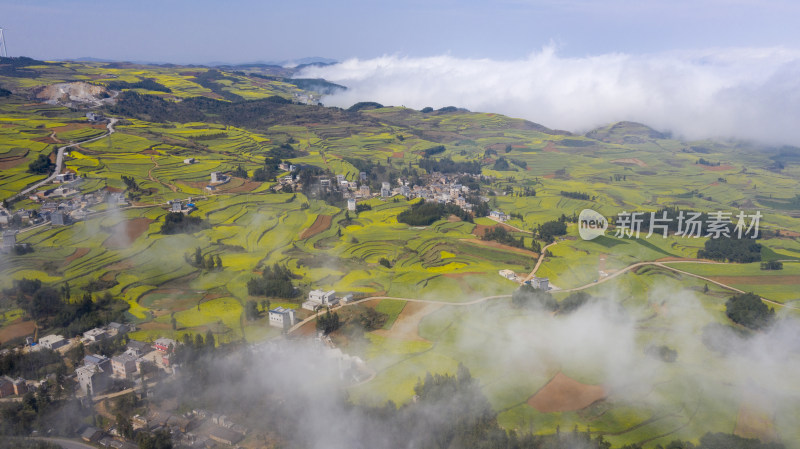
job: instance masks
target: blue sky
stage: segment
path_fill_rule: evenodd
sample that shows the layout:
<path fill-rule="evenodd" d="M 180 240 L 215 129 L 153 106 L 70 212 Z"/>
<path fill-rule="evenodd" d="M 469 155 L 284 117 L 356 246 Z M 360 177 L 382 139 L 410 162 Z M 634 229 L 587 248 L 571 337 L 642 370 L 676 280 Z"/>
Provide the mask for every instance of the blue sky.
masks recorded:
<path fill-rule="evenodd" d="M 391 2 L 355 0 L 243 1 L 170 0 L 108 1 L 1 1 L 0 26 L 5 27 L 9 54 L 48 59 L 91 57 L 116 60 L 178 63 L 286 61 L 313 55 L 341 60 L 341 65 L 309 69 L 300 76 L 320 77 L 348 86 L 349 90 L 324 99 L 325 104 L 345 107 L 362 100 L 417 108 L 455 106 L 524 118 L 550 127 L 579 132 L 620 120 L 633 120 L 689 138 L 736 137 L 774 143 L 800 143 L 800 29 L 795 22 L 800 15 L 800 2 L 793 0 L 505 0 L 490 2 L 438 0 Z"/>
<path fill-rule="evenodd" d="M 637 54 L 717 47 L 800 47 L 800 33 L 795 21 L 800 15 L 800 2 L 780 0 L 682 0 L 660 1 L 636 0 L 507 0 L 494 2 L 418 0 L 395 2 L 351 0 L 333 1 L 269 1 L 143 0 L 134 2 L 71 0 L 16 1 L 3 1 L 0 25 L 6 29 L 9 54 L 46 58 L 74 58 L 87 56 L 112 59 L 196 63 L 214 61 L 237 62 L 260 60 L 285 60 L 308 56 L 320 56 L 338 59 L 375 57 L 390 54 L 419 57 L 445 54 L 466 58 L 513 59 L 523 57 L 554 41 L 563 56 L 581 56 L 619 52 Z"/>

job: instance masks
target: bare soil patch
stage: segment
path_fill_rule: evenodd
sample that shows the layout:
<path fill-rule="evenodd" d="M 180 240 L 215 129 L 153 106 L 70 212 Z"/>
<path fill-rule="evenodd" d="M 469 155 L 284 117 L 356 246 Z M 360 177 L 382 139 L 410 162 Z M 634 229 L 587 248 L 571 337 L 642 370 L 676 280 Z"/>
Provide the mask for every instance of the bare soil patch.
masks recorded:
<path fill-rule="evenodd" d="M 89 248 L 81 247 L 82 248 L 77 248 L 73 253 L 65 259 L 64 264 L 65 265 L 67 265 L 73 261 L 82 257 L 89 253 L 90 249 Z"/>
<path fill-rule="evenodd" d="M 35 330 L 35 325 L 33 321 L 24 321 L 20 318 L 13 323 L 0 329 L 0 343 L 4 343 L 13 339 L 33 334 Z"/>
<path fill-rule="evenodd" d="M 404 156 L 404 152 L 393 152 L 391 156 L 393 158 L 403 158 Z"/>
<path fill-rule="evenodd" d="M 637 158 L 623 158 L 621 159 L 617 159 L 610 162 L 613 163 L 620 165 L 635 165 L 641 167 L 648 167 L 648 165 L 644 162 Z"/>
<path fill-rule="evenodd" d="M 148 218 L 140 217 L 121 222 L 111 229 L 111 235 L 102 243 L 106 248 L 113 249 L 126 248 L 141 235 L 146 231 L 153 220 Z"/>
<path fill-rule="evenodd" d="M 551 141 L 549 141 L 545 146 L 543 149 L 543 151 L 547 152 L 560 153 L 560 151 L 556 149 L 555 144 Z"/>
<path fill-rule="evenodd" d="M 105 129 L 107 125 L 101 124 L 77 123 L 72 123 L 65 125 L 51 128 L 51 130 L 57 133 L 65 132 L 79 129 L 88 128 L 101 129 Z"/>
<path fill-rule="evenodd" d="M 118 271 L 127 270 L 133 268 L 134 266 L 133 262 L 129 260 L 125 260 L 125 261 L 118 262 L 110 265 L 106 267 L 107 270 L 112 271 Z"/>
<path fill-rule="evenodd" d="M 581 410 L 600 400 L 604 399 L 606 395 L 605 391 L 602 386 L 582 384 L 560 372 L 527 401 L 528 405 L 541 412 L 557 412 Z"/>
<path fill-rule="evenodd" d="M 242 184 L 232 188 L 226 190 L 226 192 L 235 193 L 245 193 L 250 192 L 258 188 L 262 184 L 259 182 L 251 181 L 247 180 L 243 180 Z"/>
<path fill-rule="evenodd" d="M 723 164 L 725 165 L 713 166 L 708 166 L 704 165 L 704 169 L 711 171 L 722 171 L 731 170 L 735 168 L 733 165 L 727 164 Z"/>
<path fill-rule="evenodd" d="M 727 285 L 736 284 L 767 285 L 800 285 L 800 280 L 797 276 L 785 275 L 766 275 L 762 276 L 710 276 L 708 278 Z"/>
<path fill-rule="evenodd" d="M 737 421 L 734 434 L 744 438 L 754 438 L 766 442 L 778 442 L 780 438 L 774 424 L 774 407 L 764 397 L 763 392 L 750 390 L 745 393 L 737 416 Z"/>
<path fill-rule="evenodd" d="M 326 230 L 330 228 L 332 216 L 328 215 L 318 215 L 315 221 L 312 226 L 304 230 L 300 235 L 300 239 L 305 239 L 309 238 Z"/>
<path fill-rule="evenodd" d="M 488 229 L 492 229 L 499 226 L 504 228 L 510 232 L 517 232 L 513 228 L 503 223 L 498 223 L 492 226 L 486 225 L 476 224 L 476 225 L 472 232 L 475 236 L 482 237 Z"/>
<path fill-rule="evenodd" d="M 0 159 L 0 170 L 10 169 L 21 164 L 25 162 L 26 160 L 25 156 L 20 156 L 18 157 L 13 157 Z"/>
<path fill-rule="evenodd" d="M 377 335 L 399 339 L 419 341 L 428 341 L 419 335 L 419 325 L 422 319 L 427 315 L 437 310 L 444 305 L 438 304 L 415 302 L 407 302 L 402 311 L 390 329 L 380 329 L 373 332 Z"/>
<path fill-rule="evenodd" d="M 497 242 L 491 241 L 486 241 L 478 239 L 460 239 L 463 241 L 477 245 L 489 247 L 514 252 L 535 258 L 539 258 L 539 254 L 529 250 L 523 249 L 501 244 Z"/>

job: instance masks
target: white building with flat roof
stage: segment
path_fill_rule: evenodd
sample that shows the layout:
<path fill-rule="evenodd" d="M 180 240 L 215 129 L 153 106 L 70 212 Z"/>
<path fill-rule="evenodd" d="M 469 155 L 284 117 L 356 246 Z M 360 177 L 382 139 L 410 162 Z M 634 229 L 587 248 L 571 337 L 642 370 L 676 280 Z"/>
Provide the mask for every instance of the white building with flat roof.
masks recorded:
<path fill-rule="evenodd" d="M 40 338 L 38 344 L 45 348 L 54 350 L 59 348 L 67 344 L 68 342 L 63 336 L 54 334 L 52 335 L 48 335 Z"/>
<path fill-rule="evenodd" d="M 283 329 L 287 329 L 295 324 L 295 311 L 292 309 L 281 307 L 277 307 L 277 308 L 269 310 L 269 322 L 270 326 L 277 327 Z"/>
<path fill-rule="evenodd" d="M 339 301 L 335 296 L 335 291 L 333 290 L 328 291 L 316 290 L 312 290 L 308 296 L 308 300 L 302 304 L 302 307 L 307 310 L 315 310 L 321 307 L 331 306 L 335 304 Z"/>

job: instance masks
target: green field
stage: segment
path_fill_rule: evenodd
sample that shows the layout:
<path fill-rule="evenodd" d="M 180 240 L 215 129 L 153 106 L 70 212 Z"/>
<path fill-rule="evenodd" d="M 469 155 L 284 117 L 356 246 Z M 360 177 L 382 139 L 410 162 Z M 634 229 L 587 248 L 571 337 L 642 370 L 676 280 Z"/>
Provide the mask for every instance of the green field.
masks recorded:
<path fill-rule="evenodd" d="M 32 245 L 31 254 L 4 253 L 0 261 L 0 291 L 27 277 L 60 289 L 69 282 L 73 298 L 108 293 L 130 305 L 125 317 L 139 328 L 131 337 L 146 340 L 212 331 L 221 343 L 262 340 L 281 336 L 262 312 L 249 322 L 243 312 L 249 300 L 297 309 L 301 320 L 310 314 L 298 307 L 312 288 L 362 297 L 386 296 L 427 301 L 424 316 L 418 316 L 420 303 L 395 299 L 372 300 L 376 311 L 387 315 L 383 328 L 343 342 L 342 349 L 363 358 L 375 377 L 348 390 L 351 401 L 372 405 L 412 401 L 416 382 L 428 372 L 453 373 L 462 362 L 478 380 L 504 428 L 524 433 L 591 427 L 616 445 L 646 441 L 649 447 L 679 438 L 693 440 L 707 431 L 733 432 L 742 398 L 736 394 L 753 379 L 784 382 L 710 350 L 701 342 L 704 327 L 713 323 L 732 327 L 725 314 L 728 286 L 764 296 L 779 318 L 796 318 L 800 302 L 800 208 L 793 195 L 800 190 L 800 166 L 793 162 L 775 170 L 775 150 L 744 142 L 686 141 L 650 137 L 638 126 L 623 123 L 575 136 L 502 115 L 461 111 L 424 113 L 403 107 L 386 107 L 356 112 L 286 103 L 306 92 L 286 81 L 206 68 L 60 62 L 36 65 L 37 78 L 0 77 L 0 84 L 14 93 L 0 102 L 0 200 L 6 200 L 48 174 L 30 172 L 28 164 L 69 142 L 82 142 L 105 132 L 89 125 L 82 110 L 30 100 L 37 87 L 82 79 L 102 86 L 153 81 L 172 91 L 122 88 L 166 101 L 160 106 L 177 108 L 202 96 L 220 110 L 234 104 L 244 108 L 224 117 L 213 111 L 161 120 L 155 108 L 124 117 L 111 105 L 97 110 L 120 119 L 113 135 L 71 148 L 64 167 L 81 176 L 80 193 L 125 192 L 128 206 L 93 205 L 86 219 L 67 226 L 23 226 L 16 241 Z M 256 181 L 253 177 L 277 151 L 290 149 L 285 161 L 356 181 L 364 162 L 376 173 L 388 171 L 412 181 L 425 178 L 423 151 L 441 145 L 445 149 L 432 158 L 479 164 L 484 178 L 476 181 L 491 210 L 512 213 L 510 235 L 529 249 L 535 243 L 531 232 L 546 221 L 571 218 L 587 207 L 612 218 L 621 211 L 653 212 L 666 205 L 707 212 L 761 211 L 762 259 L 783 261 L 783 270 L 762 271 L 759 264 L 691 263 L 707 239 L 671 236 L 630 239 L 606 235 L 590 241 L 581 240 L 574 221 L 549 249 L 536 273 L 560 290 L 580 288 L 610 301 L 565 316 L 515 309 L 507 298 L 519 284 L 497 275 L 504 268 L 527 276 L 536 265 L 539 253 L 481 241 L 476 233 L 497 223 L 483 216 L 470 221 L 445 216 L 425 227 L 398 223 L 398 215 L 418 201 L 400 197 L 359 199 L 362 212 L 345 211 L 345 201 L 325 201 L 307 190 L 281 192 L 276 180 Z M 577 411 L 541 412 L 526 402 L 560 372 L 585 384 L 603 385 L 606 399 Z M 275 263 L 293 272 L 294 299 L 249 296 L 247 282 Z M 161 234 L 170 199 L 196 205 L 190 215 L 203 219 L 210 227 L 191 234 Z M 800 440 L 797 404 L 775 399 L 774 426 L 787 443 Z M 0 331 L 27 317 L 11 295 L 2 294 Z M 643 353 L 650 344 L 671 346 L 679 352 L 676 363 L 658 362 Z M 212 172 L 234 173 L 240 167 L 248 174 L 208 190 Z M 224 267 L 211 270 L 190 263 L 198 247 L 203 258 L 219 256 Z M 13 210 L 37 210 L 43 206 L 27 198 L 8 205 Z M 515 161 L 507 170 L 494 170 L 499 156 Z M 799 398 L 796 384 L 785 387 L 787 398 Z M 133 177 L 139 189 L 128 189 L 121 176 Z M 722 162 L 713 168 L 697 163 L 700 158 Z M 616 276 L 620 271 L 640 262 L 652 262 Z M 106 287 L 89 293 L 99 279 Z M 561 301 L 568 292 L 553 293 Z"/>

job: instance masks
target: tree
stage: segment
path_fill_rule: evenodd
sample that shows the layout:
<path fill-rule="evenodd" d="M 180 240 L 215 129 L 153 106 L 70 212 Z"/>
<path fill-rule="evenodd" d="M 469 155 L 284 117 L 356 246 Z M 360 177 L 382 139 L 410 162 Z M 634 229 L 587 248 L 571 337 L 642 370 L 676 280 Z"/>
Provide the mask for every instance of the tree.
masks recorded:
<path fill-rule="evenodd" d="M 38 158 L 27 166 L 29 167 L 28 171 L 31 173 L 38 174 L 48 174 L 55 169 L 55 165 L 50 159 L 49 155 L 39 154 Z"/>
<path fill-rule="evenodd" d="M 133 437 L 134 433 L 131 421 L 125 414 L 121 413 L 117 413 L 115 417 L 116 423 L 117 428 L 121 435 L 129 439 Z"/>
<path fill-rule="evenodd" d="M 246 179 L 248 178 L 247 171 L 240 163 L 233 172 L 233 176 L 241 178 Z"/>
<path fill-rule="evenodd" d="M 337 330 L 341 325 L 338 313 L 331 313 L 330 309 L 328 308 L 325 315 L 317 316 L 316 326 L 317 330 L 321 330 L 325 335 L 327 335 Z"/>
<path fill-rule="evenodd" d="M 216 255 L 215 260 L 216 258 L 216 268 L 218 269 L 222 269 L 223 267 L 223 265 L 221 259 L 219 255 Z"/>
<path fill-rule="evenodd" d="M 726 302 L 726 315 L 734 322 L 755 330 L 762 329 L 769 326 L 772 322 L 774 318 L 774 310 L 766 306 L 760 297 L 751 292 L 734 295 Z"/>
<path fill-rule="evenodd" d="M 206 333 L 205 342 L 206 346 L 211 349 L 213 350 L 214 349 L 216 344 L 215 342 L 215 338 L 212 331 L 209 329 Z"/>
<path fill-rule="evenodd" d="M 195 265 L 199 267 L 202 266 L 203 259 L 202 252 L 200 247 L 196 247 L 195 253 L 194 257 Z"/>
<path fill-rule="evenodd" d="M 535 288 L 525 283 L 512 293 L 512 303 L 515 307 L 524 308 L 538 308 L 553 311 L 557 309 L 558 305 L 557 303 L 550 293 L 540 289 Z"/>
<path fill-rule="evenodd" d="M 252 300 L 248 300 L 245 305 L 245 316 L 247 320 L 251 321 L 255 320 L 259 318 L 259 313 L 256 301 Z"/>

